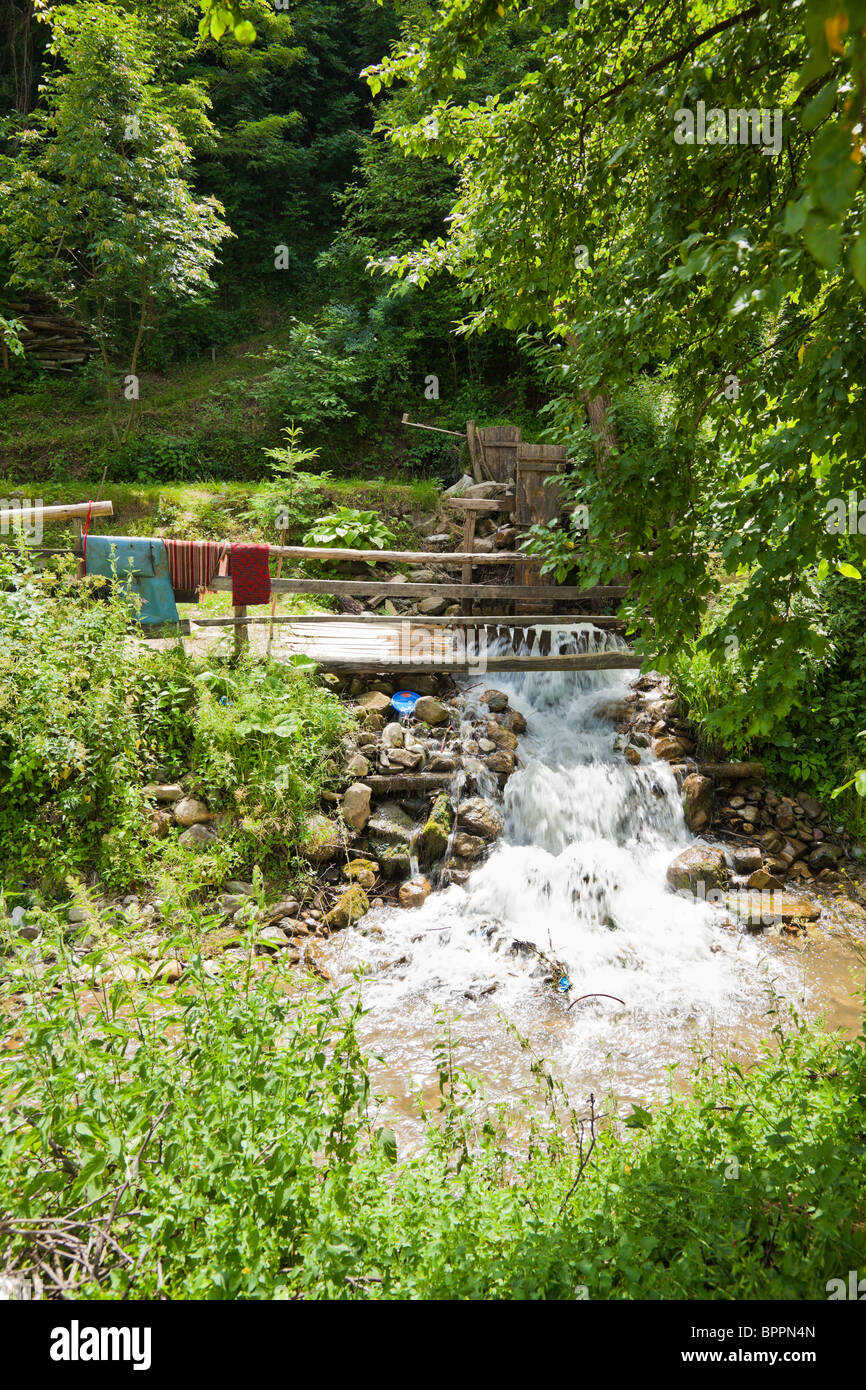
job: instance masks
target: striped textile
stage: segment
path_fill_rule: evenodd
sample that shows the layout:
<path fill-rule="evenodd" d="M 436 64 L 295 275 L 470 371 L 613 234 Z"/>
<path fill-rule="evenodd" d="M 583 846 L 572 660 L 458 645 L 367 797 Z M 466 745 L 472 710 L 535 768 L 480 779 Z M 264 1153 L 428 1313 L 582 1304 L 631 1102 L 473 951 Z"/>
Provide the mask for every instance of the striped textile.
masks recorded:
<path fill-rule="evenodd" d="M 209 588 L 212 580 L 226 551 L 225 542 L 209 541 L 164 540 L 173 590 L 193 593 Z"/>

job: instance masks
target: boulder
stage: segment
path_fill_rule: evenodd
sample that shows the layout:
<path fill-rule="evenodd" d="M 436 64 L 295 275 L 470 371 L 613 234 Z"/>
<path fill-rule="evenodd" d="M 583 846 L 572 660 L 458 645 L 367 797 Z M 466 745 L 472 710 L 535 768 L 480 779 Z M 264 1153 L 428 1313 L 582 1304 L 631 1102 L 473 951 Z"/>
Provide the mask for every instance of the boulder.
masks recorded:
<path fill-rule="evenodd" d="M 489 720 L 487 727 L 487 737 L 500 749 L 506 751 L 515 751 L 518 747 L 518 740 L 514 732 L 498 723 Z"/>
<path fill-rule="evenodd" d="M 178 842 L 182 847 L 192 849 L 207 849 L 214 845 L 218 838 L 213 828 L 202 823 L 196 823 L 185 830 L 178 838 Z"/>
<path fill-rule="evenodd" d="M 180 801 L 184 798 L 183 788 L 177 783 L 150 783 L 143 788 L 143 794 L 148 799 L 166 803 L 172 803 Z"/>
<path fill-rule="evenodd" d="M 431 725 L 438 725 L 450 719 L 451 715 L 449 708 L 433 696 L 424 696 L 415 704 L 414 715 L 418 720 Z"/>
<path fill-rule="evenodd" d="M 370 766 L 368 759 L 360 752 L 355 752 L 349 760 L 347 764 L 347 771 L 349 775 L 355 778 L 362 779 L 369 774 Z"/>
<path fill-rule="evenodd" d="M 813 849 L 808 858 L 809 866 L 816 871 L 827 868 L 834 869 L 837 865 L 838 860 L 842 857 L 842 850 L 837 846 L 822 842 Z"/>
<path fill-rule="evenodd" d="M 501 724 L 508 730 L 514 734 L 520 735 L 526 732 L 527 726 L 527 722 L 525 716 L 516 710 L 510 708 L 501 713 Z"/>
<path fill-rule="evenodd" d="M 383 802 L 378 806 L 368 822 L 367 829 L 370 837 L 386 843 L 410 845 L 414 826 L 412 818 L 395 802 Z M 377 849 L 376 858 L 380 857 Z"/>
<path fill-rule="evenodd" d="M 710 779 L 693 772 L 685 778 L 682 788 L 683 809 L 687 827 L 691 832 L 696 833 L 708 825 L 712 817 L 713 803 L 713 783 Z M 758 851 L 758 864 L 760 864 L 760 854 Z"/>
<path fill-rule="evenodd" d="M 307 836 L 303 851 L 306 858 L 316 864 L 324 864 L 334 859 L 340 851 L 342 842 L 339 826 L 321 813 L 311 815 L 307 822 Z"/>
<path fill-rule="evenodd" d="M 263 928 L 258 934 L 256 940 L 257 945 L 269 952 L 287 948 L 291 942 L 282 927 L 275 925 L 270 925 Z"/>
<path fill-rule="evenodd" d="M 357 831 L 364 829 L 370 818 L 371 788 L 366 784 L 359 782 L 349 787 L 343 796 L 342 809 L 344 819 L 351 828 Z"/>
<path fill-rule="evenodd" d="M 510 775 L 514 771 L 515 765 L 515 759 L 513 753 L 503 750 L 499 750 L 487 758 L 487 765 L 494 773 Z"/>
<path fill-rule="evenodd" d="M 357 702 L 361 710 L 382 715 L 391 709 L 390 697 L 377 690 L 370 690 L 360 696 Z"/>
<path fill-rule="evenodd" d="M 454 852 L 457 857 L 466 860 L 476 860 L 484 853 L 487 847 L 486 841 L 479 836 L 473 835 L 459 830 L 454 839 Z"/>
<path fill-rule="evenodd" d="M 486 704 L 491 711 L 495 713 L 504 712 L 508 705 L 508 696 L 503 692 L 493 689 L 488 689 L 483 692 L 480 698 L 480 703 Z"/>
<path fill-rule="evenodd" d="M 411 860 L 408 846 L 377 839 L 370 835 L 370 847 L 379 863 L 382 875 L 390 880 L 401 879 L 407 877 L 411 870 Z"/>
<path fill-rule="evenodd" d="M 355 884 L 343 892 L 329 912 L 325 914 L 324 922 L 332 930 L 344 929 L 364 916 L 369 910 L 369 901 L 367 895 L 361 887 Z"/>
<path fill-rule="evenodd" d="M 393 749 L 402 747 L 404 743 L 404 737 L 405 731 L 403 725 L 396 721 L 393 721 L 385 726 L 382 732 L 381 741 L 383 746 L 389 749 Z"/>
<path fill-rule="evenodd" d="M 400 887 L 398 895 L 402 907 L 410 909 L 422 906 L 432 890 L 430 883 L 425 877 L 419 876 L 403 883 Z"/>
<path fill-rule="evenodd" d="M 174 805 L 174 817 L 176 822 L 184 827 L 188 827 L 209 822 L 212 818 L 207 806 L 202 802 L 193 798 L 185 797 Z"/>
<path fill-rule="evenodd" d="M 458 759 L 454 754 L 448 753 L 437 753 L 432 756 L 430 760 L 428 770 L 431 772 L 452 772 L 456 771 L 458 764 Z"/>
<path fill-rule="evenodd" d="M 480 797 L 468 799 L 460 804 L 457 817 L 460 828 L 487 841 L 491 841 L 501 834 L 504 826 L 504 816 L 498 807 Z"/>
<path fill-rule="evenodd" d="M 762 867 L 749 874 L 747 881 L 747 888 L 758 890 L 781 891 L 784 886 L 781 881 Z"/>
<path fill-rule="evenodd" d="M 691 740 L 682 736 L 664 735 L 652 739 L 651 748 L 654 755 L 661 759 L 672 762 L 677 762 L 694 751 L 694 745 Z"/>
<path fill-rule="evenodd" d="M 421 600 L 417 605 L 417 610 L 419 614 L 431 616 L 437 616 L 442 614 L 448 606 L 448 601 L 446 597 L 432 595 Z"/>
<path fill-rule="evenodd" d="M 433 863 L 442 858 L 446 851 L 453 820 L 450 800 L 447 793 L 442 793 L 436 799 L 421 834 L 421 844 L 424 863 Z"/>
<path fill-rule="evenodd" d="M 728 869 L 724 854 L 721 850 L 707 845 L 692 845 L 674 859 L 667 869 L 667 881 L 675 889 L 697 891 L 698 885 L 703 884 L 704 891 L 724 887 L 728 880 Z"/>
<path fill-rule="evenodd" d="M 293 897 L 289 899 L 282 900 L 271 906 L 266 909 L 266 917 L 272 921 L 278 921 L 287 918 L 295 918 L 300 909 L 299 901 Z"/>
<path fill-rule="evenodd" d="M 763 861 L 761 851 L 757 846 L 744 846 L 731 847 L 731 854 L 735 871 L 741 874 L 752 874 L 762 870 Z M 754 885 L 760 887 L 764 885 Z"/>

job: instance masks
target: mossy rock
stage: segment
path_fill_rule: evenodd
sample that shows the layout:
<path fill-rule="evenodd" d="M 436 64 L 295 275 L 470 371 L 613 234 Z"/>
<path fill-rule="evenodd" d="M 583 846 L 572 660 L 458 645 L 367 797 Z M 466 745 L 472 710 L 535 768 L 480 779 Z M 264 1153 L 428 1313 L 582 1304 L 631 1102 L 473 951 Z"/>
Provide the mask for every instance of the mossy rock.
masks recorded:
<path fill-rule="evenodd" d="M 369 901 L 367 895 L 362 888 L 357 885 L 353 885 L 342 893 L 334 905 L 325 916 L 324 921 L 331 930 L 339 930 L 344 929 L 361 919 L 369 910 Z"/>
<path fill-rule="evenodd" d="M 242 943 L 245 938 L 245 932 L 235 924 L 207 932 L 202 938 L 200 944 L 200 953 L 203 959 L 208 959 L 220 955 L 226 950 Z"/>
<path fill-rule="evenodd" d="M 425 862 L 432 863 L 443 857 L 446 851 L 453 822 L 453 815 L 449 797 L 445 792 L 436 798 L 427 821 L 424 826 L 421 837 L 423 857 Z"/>

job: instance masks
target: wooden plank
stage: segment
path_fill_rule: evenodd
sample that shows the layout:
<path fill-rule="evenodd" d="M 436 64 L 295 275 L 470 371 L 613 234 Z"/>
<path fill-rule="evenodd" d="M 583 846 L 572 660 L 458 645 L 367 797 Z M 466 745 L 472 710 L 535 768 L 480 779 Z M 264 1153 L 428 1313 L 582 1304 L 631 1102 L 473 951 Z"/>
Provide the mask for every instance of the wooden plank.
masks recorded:
<path fill-rule="evenodd" d="M 450 787 L 458 773 L 422 773 L 398 774 L 391 776 L 383 774 L 369 774 L 360 780 L 375 794 L 394 794 L 400 792 L 424 792 L 437 790 Z"/>
<path fill-rule="evenodd" d="M 474 550 L 477 513 L 470 510 L 465 513 L 464 520 L 463 548 L 465 552 L 472 553 Z M 464 585 L 471 585 L 473 578 L 473 566 L 471 560 L 463 565 L 461 578 Z M 470 597 L 463 600 L 462 611 L 464 616 L 471 615 L 473 601 Z"/>
<path fill-rule="evenodd" d="M 486 498 L 463 498 L 458 497 L 446 499 L 445 505 L 454 509 L 484 513 L 513 512 L 515 503 L 513 498 L 492 499 Z"/>
<path fill-rule="evenodd" d="M 591 624 L 600 628 L 626 628 L 625 620 L 605 615 L 580 614 L 560 615 L 532 615 L 515 618 L 508 616 L 460 616 L 397 615 L 364 612 L 360 614 L 332 613 L 318 613 L 275 616 L 274 623 L 304 626 L 311 624 L 391 624 L 397 627 L 408 621 L 413 628 L 442 627 L 512 628 L 547 627 L 559 627 L 582 624 Z M 244 618 L 198 618 L 192 615 L 189 620 L 196 626 L 228 626 L 238 624 L 250 625 L 270 623 L 270 616 L 248 616 Z"/>
<path fill-rule="evenodd" d="M 43 524 L 51 522 L 77 519 L 86 520 L 89 512 L 91 519 L 95 517 L 113 516 L 113 504 L 111 500 L 106 500 L 78 504 L 39 506 L 39 518 Z M 0 525 L 7 524 L 23 516 L 32 515 L 35 509 L 32 504 L 22 508 L 8 508 L 0 510 Z"/>
<path fill-rule="evenodd" d="M 481 428 L 477 433 L 481 444 L 483 472 L 493 481 L 506 482 L 514 480 L 516 473 L 517 449 L 521 436 L 520 428 L 513 426 L 494 426 Z"/>
<path fill-rule="evenodd" d="M 322 560 L 343 560 L 353 562 L 386 563 L 415 563 L 447 565 L 457 567 L 476 559 L 476 552 L 464 545 L 464 549 L 457 552 L 368 550 L 353 550 L 333 548 L 270 546 L 270 557 Z M 483 561 L 476 561 L 483 564 L 510 565 L 526 558 L 523 552 L 495 551 L 485 555 Z M 475 519 L 475 511 L 468 511 L 467 518 L 471 515 Z"/>
<path fill-rule="evenodd" d="M 393 673 L 407 676 L 426 674 L 486 674 L 491 672 L 552 671 L 592 671 L 640 668 L 643 659 L 631 650 L 594 653 L 553 654 L 546 656 L 486 656 L 475 662 L 443 656 L 442 660 L 416 663 L 364 657 L 312 656 L 324 670 L 338 673 Z"/>
<path fill-rule="evenodd" d="M 277 593 L 328 594 L 372 597 L 376 596 L 418 599 L 435 595 L 459 601 L 469 595 L 493 598 L 537 599 L 544 602 L 583 600 L 610 602 L 626 597 L 628 586 L 601 586 L 586 590 L 573 586 L 518 586 L 510 585 L 443 583 L 423 584 L 367 581 L 362 579 L 340 580 L 300 579 L 271 580 L 272 591 Z M 220 591 L 231 591 L 232 579 L 219 577 L 212 580 L 210 588 Z"/>

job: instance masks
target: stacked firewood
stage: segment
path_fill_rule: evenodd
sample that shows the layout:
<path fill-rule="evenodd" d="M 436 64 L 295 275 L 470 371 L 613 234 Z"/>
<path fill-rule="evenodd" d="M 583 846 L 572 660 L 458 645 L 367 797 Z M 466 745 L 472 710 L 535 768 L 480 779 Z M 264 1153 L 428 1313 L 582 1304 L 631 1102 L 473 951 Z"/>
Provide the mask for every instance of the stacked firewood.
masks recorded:
<path fill-rule="evenodd" d="M 21 337 L 26 358 L 39 363 L 46 370 L 68 374 L 86 362 L 95 349 L 84 328 L 64 314 L 48 300 L 36 297 L 7 302 L 6 313 L 21 321 L 25 330 Z M 9 369 L 8 354 L 4 354 L 3 367 Z"/>

